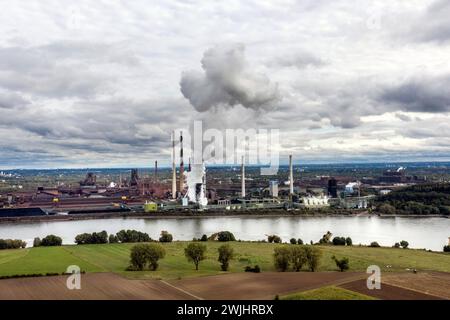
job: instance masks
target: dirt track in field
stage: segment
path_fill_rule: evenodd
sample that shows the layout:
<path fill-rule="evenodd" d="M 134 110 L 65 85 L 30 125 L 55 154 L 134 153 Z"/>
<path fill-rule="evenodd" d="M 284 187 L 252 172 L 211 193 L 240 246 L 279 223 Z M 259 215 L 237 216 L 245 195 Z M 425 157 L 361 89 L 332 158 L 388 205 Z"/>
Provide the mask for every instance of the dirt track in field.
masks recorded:
<path fill-rule="evenodd" d="M 351 281 L 365 277 L 364 273 L 319 272 L 315 273 L 307 272 L 265 272 L 263 273 L 241 273 L 222 275 L 171 281 L 173 285 L 199 297 L 207 299 L 227 300 L 256 299 L 274 299 L 275 295 L 280 295 L 312 289 L 328 285 Z"/>

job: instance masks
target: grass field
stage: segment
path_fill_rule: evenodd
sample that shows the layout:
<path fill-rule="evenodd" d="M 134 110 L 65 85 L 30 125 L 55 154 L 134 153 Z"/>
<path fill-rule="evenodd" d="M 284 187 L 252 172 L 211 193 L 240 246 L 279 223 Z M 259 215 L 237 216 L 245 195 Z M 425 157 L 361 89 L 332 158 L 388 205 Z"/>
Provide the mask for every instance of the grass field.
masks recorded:
<path fill-rule="evenodd" d="M 125 271 L 129 264 L 129 255 L 132 244 L 110 244 L 51 247 L 43 247 L 13 250 L 0 250 L 0 276 L 40 273 L 63 273 L 69 265 L 77 265 L 86 272 L 112 272 L 119 273 L 131 278 L 149 278 L 176 279 L 197 276 L 213 275 L 223 273 L 217 260 L 217 248 L 224 243 L 212 242 L 207 242 L 207 259 L 201 262 L 199 271 L 194 271 L 194 265 L 188 262 L 184 256 L 184 249 L 188 242 L 174 242 L 161 244 L 166 248 L 166 257 L 160 261 L 160 268 L 156 271 L 129 272 Z M 350 260 L 350 271 L 365 271 L 369 265 L 377 265 L 384 271 L 403 271 L 407 269 L 428 270 L 450 272 L 450 254 L 428 252 L 421 250 L 403 249 L 336 246 L 319 246 L 323 253 L 318 271 L 337 271 L 336 264 L 330 259 L 334 255 L 339 258 L 347 256 Z M 246 265 L 259 265 L 263 271 L 274 271 L 272 256 L 274 248 L 281 245 L 264 243 L 234 242 L 229 244 L 234 248 L 236 258 L 231 263 L 229 272 L 242 272 Z"/>
<path fill-rule="evenodd" d="M 337 287 L 333 286 L 329 286 L 316 289 L 288 295 L 280 297 L 281 300 L 375 300 L 375 298 L 362 294 L 342 288 Z"/>

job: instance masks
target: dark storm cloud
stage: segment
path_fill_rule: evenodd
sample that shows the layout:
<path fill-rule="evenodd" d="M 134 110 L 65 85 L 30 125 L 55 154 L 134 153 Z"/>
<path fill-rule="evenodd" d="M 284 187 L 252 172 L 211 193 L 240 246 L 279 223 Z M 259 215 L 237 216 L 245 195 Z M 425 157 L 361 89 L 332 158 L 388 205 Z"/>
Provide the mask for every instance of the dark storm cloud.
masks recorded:
<path fill-rule="evenodd" d="M 112 64 L 117 63 L 129 66 L 135 66 L 139 64 L 139 59 L 126 49 L 126 44 L 96 44 L 88 42 L 77 42 L 61 41 L 44 46 L 20 47 L 0 47 L 0 87 L 15 91 L 20 91 L 48 97 L 62 98 L 67 97 L 86 97 L 94 95 L 101 91 L 106 89 L 108 84 L 113 83 L 113 79 L 95 69 L 100 64 Z"/>
<path fill-rule="evenodd" d="M 418 79 L 412 79 L 392 88 L 385 89 L 379 97 L 379 102 L 390 104 L 399 110 L 414 112 L 424 112 L 433 113 L 446 112 L 450 111 L 450 76 L 446 76 L 442 77 L 429 77 Z"/>

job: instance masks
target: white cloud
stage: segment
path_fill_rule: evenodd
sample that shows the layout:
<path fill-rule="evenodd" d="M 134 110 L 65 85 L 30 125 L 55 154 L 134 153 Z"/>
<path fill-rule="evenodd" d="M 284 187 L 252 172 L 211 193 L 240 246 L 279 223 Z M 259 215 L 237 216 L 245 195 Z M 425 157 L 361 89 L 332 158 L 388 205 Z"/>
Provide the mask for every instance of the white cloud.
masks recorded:
<path fill-rule="evenodd" d="M 282 152 L 295 152 L 301 160 L 338 159 L 394 159 L 398 157 L 421 159 L 431 157 L 450 158 L 449 133 L 443 126 L 450 121 L 448 85 L 450 48 L 448 41 L 448 2 L 444 0 L 374 1 L 369 4 L 355 1 L 237 1 L 120 1 L 110 2 L 39 0 L 8 2 L 0 0 L 0 143 L 0 167 L 19 166 L 145 165 L 156 157 L 162 164 L 169 161 L 169 134 L 173 128 L 190 127 L 192 118 L 208 120 L 208 128 L 250 125 L 282 129 Z M 202 112 L 221 105 L 213 117 Z M 436 137 L 436 123 L 440 129 Z"/>

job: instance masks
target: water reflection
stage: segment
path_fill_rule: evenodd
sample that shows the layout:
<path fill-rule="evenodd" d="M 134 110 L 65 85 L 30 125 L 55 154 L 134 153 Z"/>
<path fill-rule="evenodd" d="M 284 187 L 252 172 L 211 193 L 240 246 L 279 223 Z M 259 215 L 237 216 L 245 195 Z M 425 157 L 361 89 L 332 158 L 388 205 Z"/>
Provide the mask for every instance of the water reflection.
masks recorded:
<path fill-rule="evenodd" d="M 75 221 L 44 222 L 17 224 L 0 224 L 0 238 L 13 238 L 22 239 L 31 244 L 34 237 L 42 237 L 52 233 L 61 236 L 65 244 L 72 244 L 75 236 L 80 233 L 105 230 L 109 233 L 115 233 L 122 229 L 134 229 L 146 232 L 153 238 L 157 239 L 161 230 L 166 230 L 172 233 L 176 240 L 190 240 L 194 237 L 198 238 L 205 234 L 209 235 L 220 230 L 228 230 L 234 233 L 237 239 L 248 240 L 258 240 L 265 239 L 267 234 L 276 234 L 281 236 L 284 242 L 292 238 L 301 238 L 304 242 L 317 241 L 329 230 L 336 236 L 350 236 L 355 244 L 368 244 L 373 241 L 377 241 L 382 245 L 391 246 L 396 242 L 407 240 L 412 248 L 424 248 L 441 251 L 450 235 L 450 219 L 442 218 L 354 217 L 211 217 L 207 218 L 148 218 L 144 219 L 130 218 L 123 218 Z"/>

